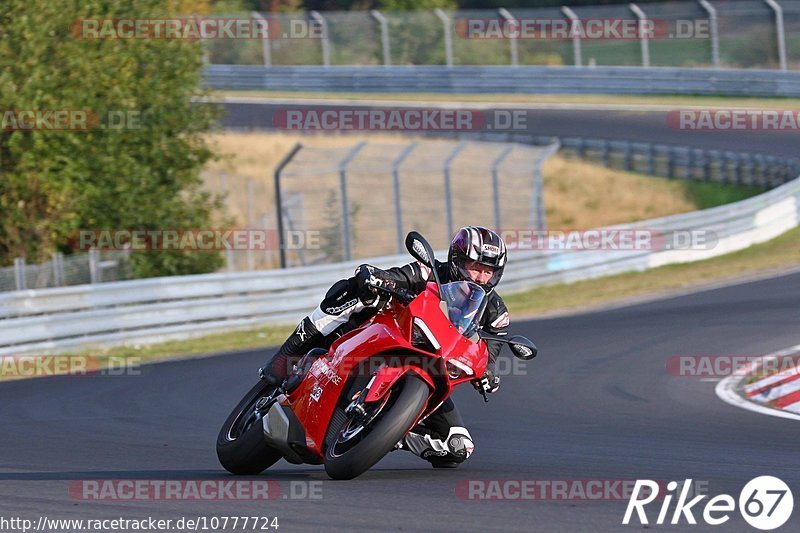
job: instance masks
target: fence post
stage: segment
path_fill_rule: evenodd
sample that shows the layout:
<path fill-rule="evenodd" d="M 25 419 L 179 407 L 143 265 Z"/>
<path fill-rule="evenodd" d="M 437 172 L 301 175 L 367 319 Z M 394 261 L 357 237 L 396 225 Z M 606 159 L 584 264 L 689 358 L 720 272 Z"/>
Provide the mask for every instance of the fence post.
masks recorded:
<path fill-rule="evenodd" d="M 579 137 L 578 139 L 577 137 L 577 153 L 579 157 L 584 158 L 585 158 L 586 152 L 586 142 L 584 138 L 583 137 Z"/>
<path fill-rule="evenodd" d="M 667 161 L 667 178 L 671 179 L 675 178 L 675 162 L 676 156 L 674 148 L 668 146 L 666 151 Z"/>
<path fill-rule="evenodd" d="M 346 174 L 347 166 L 357 154 L 368 142 L 362 141 L 353 148 L 339 163 L 339 175 L 341 199 L 342 219 L 342 230 L 344 261 L 350 261 L 352 258 L 352 246 L 350 237 L 351 233 L 349 210 L 349 203 L 347 191 L 347 185 Z"/>
<path fill-rule="evenodd" d="M 603 166 L 609 167 L 610 158 L 609 155 L 609 141 L 604 138 L 601 142 L 601 158 Z"/>
<path fill-rule="evenodd" d="M 396 159 L 392 163 L 392 177 L 393 181 L 396 224 L 396 228 L 397 250 L 398 254 L 402 254 L 405 247 L 404 242 L 402 212 L 399 173 L 400 166 L 417 145 L 417 142 L 412 142 L 404 148 Z"/>
<path fill-rule="evenodd" d="M 631 171 L 632 167 L 632 154 L 631 143 L 628 141 L 624 141 L 623 156 L 623 167 L 625 171 Z"/>
<path fill-rule="evenodd" d="M 230 273 L 235 271 L 235 258 L 233 250 L 228 247 L 225 252 L 226 271 Z"/>
<path fill-rule="evenodd" d="M 277 219 L 277 243 L 279 251 L 280 264 L 280 268 L 286 268 L 286 259 L 284 242 L 282 199 L 280 184 L 280 178 L 284 167 L 288 165 L 294 157 L 302 148 L 302 144 L 298 142 L 293 147 L 284 157 L 279 163 L 274 172 L 275 195 Z M 230 259 L 229 261 L 229 269 L 230 267 Z"/>
<path fill-rule="evenodd" d="M 629 7 L 639 20 L 638 28 L 639 30 L 639 37 L 641 45 L 642 64 L 645 68 L 650 66 L 649 42 L 649 38 L 645 27 L 647 22 L 646 15 L 640 7 L 634 3 L 630 3 Z"/>
<path fill-rule="evenodd" d="M 26 277 L 26 262 L 24 258 L 18 258 L 20 257 L 14 259 L 14 268 L 15 282 L 16 290 L 24 290 L 27 288 Z"/>
<path fill-rule="evenodd" d="M 509 36 L 510 58 L 511 65 L 515 67 L 518 66 L 518 38 L 515 36 Z M 512 27 L 516 27 L 518 32 L 521 30 L 517 21 L 511 13 L 506 8 L 499 8 L 498 12 L 506 21 Z"/>
<path fill-rule="evenodd" d="M 785 40 L 784 25 L 783 10 L 776 0 L 764 0 L 775 13 L 775 21 L 777 36 L 777 43 L 780 68 L 781 71 L 787 71 L 787 66 L 786 47 Z"/>
<path fill-rule="evenodd" d="M 740 153 L 736 154 L 734 159 L 736 167 L 735 174 L 735 181 L 736 185 L 741 186 L 744 182 L 743 169 L 745 157 L 744 158 L 745 154 Z"/>
<path fill-rule="evenodd" d="M 56 252 L 52 254 L 53 275 L 54 287 L 59 287 L 63 285 L 65 276 L 64 272 L 63 255 L 61 252 Z"/>
<path fill-rule="evenodd" d="M 765 182 L 764 175 L 765 171 L 765 167 L 763 155 L 757 153 L 754 157 L 754 175 L 752 185 L 755 186 L 763 186 Z"/>
<path fill-rule="evenodd" d="M 493 193 L 494 215 L 495 231 L 501 231 L 501 213 L 499 191 L 499 183 L 498 170 L 503 161 L 513 150 L 515 146 L 512 144 L 504 149 L 493 162 L 491 168 Z"/>
<path fill-rule="evenodd" d="M 249 177 L 246 180 L 246 190 L 247 198 L 246 208 L 247 228 L 253 228 L 255 224 L 254 222 L 255 218 L 254 213 L 255 212 L 254 205 L 254 182 L 253 178 Z M 249 272 L 255 269 L 254 256 L 253 250 L 251 246 L 248 246 L 246 253 L 247 267 Z"/>
<path fill-rule="evenodd" d="M 444 242 L 448 242 L 451 240 L 454 233 L 454 229 L 452 208 L 451 185 L 450 167 L 452 162 L 457 156 L 466 146 L 466 141 L 460 141 L 446 158 L 443 165 L 444 187 L 446 214 L 446 223 L 447 235 Z"/>
<path fill-rule="evenodd" d="M 570 31 L 573 43 L 574 63 L 575 66 L 582 66 L 582 59 L 580 31 L 578 31 L 578 26 L 580 25 L 580 21 L 574 11 L 570 8 L 562 5 L 561 10 L 571 21 L 570 27 Z"/>
<path fill-rule="evenodd" d="M 712 62 L 715 69 L 720 68 L 719 43 L 718 29 L 717 14 L 716 9 L 712 6 L 708 0 L 699 0 L 699 4 L 705 9 L 709 16 L 709 27 L 711 43 Z"/>
<path fill-rule="evenodd" d="M 554 143 L 545 148 L 536 160 L 534 164 L 534 193 L 532 213 L 534 220 L 531 225 L 538 230 L 546 230 L 546 214 L 544 206 L 543 193 L 543 180 L 542 167 L 545 161 L 560 149 L 560 141 L 556 137 Z"/>
<path fill-rule="evenodd" d="M 330 46 L 327 20 L 317 11 L 310 11 L 309 16 L 321 26 L 321 42 L 323 65 L 327 67 L 331 65 L 330 54 Z"/>
<path fill-rule="evenodd" d="M 384 66 L 391 66 L 390 41 L 387 21 L 383 14 L 379 11 L 374 9 L 368 13 L 379 23 L 381 30 L 381 38 Z"/>
<path fill-rule="evenodd" d="M 453 54 L 452 39 L 450 19 L 448 15 L 440 8 L 436 8 L 434 12 L 438 18 L 442 21 L 443 29 L 445 51 L 446 65 L 451 68 L 454 64 L 453 59 Z"/>
<path fill-rule="evenodd" d="M 649 176 L 654 174 L 655 158 L 655 152 L 654 147 L 652 143 L 647 143 L 647 165 L 646 172 Z"/>
<path fill-rule="evenodd" d="M 90 282 L 92 284 L 94 284 L 102 282 L 102 275 L 100 265 L 99 251 L 94 247 L 89 250 L 88 260 L 89 258 Z"/>
<path fill-rule="evenodd" d="M 266 29 L 266 34 L 262 34 L 262 44 L 263 60 L 264 66 L 268 67 L 272 66 L 271 47 L 270 39 L 274 37 L 270 33 L 270 25 L 267 19 L 265 19 L 258 11 L 252 11 L 252 16 L 263 24 Z"/>

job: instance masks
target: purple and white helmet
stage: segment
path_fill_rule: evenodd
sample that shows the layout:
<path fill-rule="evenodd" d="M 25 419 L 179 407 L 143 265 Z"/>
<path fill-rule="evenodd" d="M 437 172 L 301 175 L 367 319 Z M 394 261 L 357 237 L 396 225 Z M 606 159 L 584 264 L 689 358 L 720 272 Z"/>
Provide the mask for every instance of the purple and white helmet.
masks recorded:
<path fill-rule="evenodd" d="M 470 281 L 470 276 L 465 267 L 466 261 L 471 260 L 493 268 L 493 274 L 489 281 L 481 286 L 488 292 L 493 289 L 499 282 L 503 274 L 507 253 L 506 246 L 502 238 L 495 232 L 484 227 L 476 226 L 468 226 L 462 228 L 457 232 L 450 245 L 448 256 L 451 281 L 465 280 Z"/>

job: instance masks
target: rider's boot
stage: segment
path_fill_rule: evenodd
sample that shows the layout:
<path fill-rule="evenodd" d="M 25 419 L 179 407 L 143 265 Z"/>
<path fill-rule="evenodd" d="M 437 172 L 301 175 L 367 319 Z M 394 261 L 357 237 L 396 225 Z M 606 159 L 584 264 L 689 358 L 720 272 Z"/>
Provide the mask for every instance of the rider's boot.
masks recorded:
<path fill-rule="evenodd" d="M 279 349 L 272 359 L 259 369 L 260 378 L 273 385 L 278 385 L 291 373 L 292 367 L 300 358 L 313 348 L 325 346 L 325 338 L 317 329 L 307 316 L 300 323 Z"/>
<path fill-rule="evenodd" d="M 431 431 L 423 426 L 417 425 L 394 449 L 406 449 L 430 462 L 434 468 L 454 468 L 469 457 L 474 449 L 473 441 L 467 429 L 459 426 L 454 426 L 450 428 L 446 439 L 441 439 Z"/>

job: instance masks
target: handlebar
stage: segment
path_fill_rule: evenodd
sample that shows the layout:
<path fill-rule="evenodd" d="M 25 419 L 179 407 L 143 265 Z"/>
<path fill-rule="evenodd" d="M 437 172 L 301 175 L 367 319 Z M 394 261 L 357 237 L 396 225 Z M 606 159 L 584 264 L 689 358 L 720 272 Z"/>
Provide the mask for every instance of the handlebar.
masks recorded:
<path fill-rule="evenodd" d="M 398 288 L 391 289 L 386 287 L 381 284 L 375 284 L 368 281 L 365 284 L 374 289 L 381 291 L 394 297 L 404 305 L 409 305 L 417 295 L 408 289 Z"/>

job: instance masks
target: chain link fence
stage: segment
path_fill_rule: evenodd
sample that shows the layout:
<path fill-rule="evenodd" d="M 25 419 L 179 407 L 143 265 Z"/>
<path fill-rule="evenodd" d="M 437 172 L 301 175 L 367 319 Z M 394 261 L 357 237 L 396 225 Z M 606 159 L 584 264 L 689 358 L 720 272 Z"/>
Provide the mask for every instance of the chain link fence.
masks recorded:
<path fill-rule="evenodd" d="M 205 40 L 211 64 L 292 65 L 571 65 L 708 67 L 743 68 L 796 68 L 800 66 L 800 0 L 778 0 L 778 11 L 763 0 L 699 1 L 551 8 L 446 11 L 436 10 L 391 12 L 339 11 L 282 13 L 238 13 L 238 17 L 267 18 L 274 33 L 265 39 Z M 589 22 L 621 21 L 636 27 L 641 18 L 653 24 L 653 32 L 619 36 L 614 29 L 595 36 L 589 32 Z M 568 34 L 541 29 L 553 23 L 567 24 Z"/>
<path fill-rule="evenodd" d="M 0 292 L 8 291 L 57 287 L 133 279 L 129 251 L 92 250 L 88 253 L 81 253 L 64 256 L 60 253 L 55 253 L 50 261 L 38 264 L 27 264 L 24 258 L 16 258 L 14 266 L 0 268 Z"/>
<path fill-rule="evenodd" d="M 398 143 L 359 143 L 349 147 L 331 148 L 303 147 L 279 175 L 279 189 L 282 218 L 281 240 L 286 243 L 283 263 L 291 266 L 334 262 L 404 253 L 404 235 L 412 229 L 426 234 L 434 247 L 445 248 L 459 226 L 475 224 L 491 227 L 523 227 L 543 228 L 545 224 L 541 188 L 541 162 L 552 153 L 557 145 L 547 147 L 505 143 L 438 140 Z M 292 250 L 292 240 L 305 240 L 306 245 Z"/>

